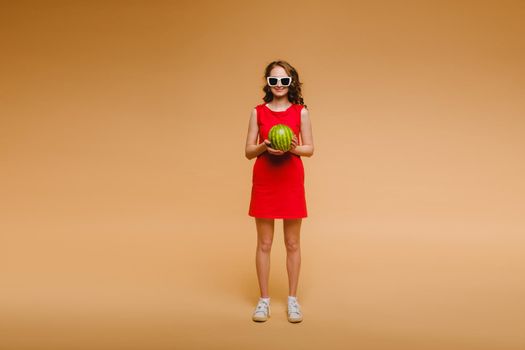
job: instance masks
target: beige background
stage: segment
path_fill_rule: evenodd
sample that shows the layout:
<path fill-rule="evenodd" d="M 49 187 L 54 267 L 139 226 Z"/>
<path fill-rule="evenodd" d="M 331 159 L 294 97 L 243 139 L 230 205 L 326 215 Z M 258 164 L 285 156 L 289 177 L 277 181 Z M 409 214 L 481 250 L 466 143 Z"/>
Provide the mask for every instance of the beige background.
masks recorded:
<path fill-rule="evenodd" d="M 2 1 L 0 8 L 0 158 L 1 162 L 0 255 L 0 334 L 2 349 L 318 349 L 525 349 L 524 178 L 525 7 L 523 1 L 289 1 L 283 2 L 177 1 Z M 302 227 L 302 264 L 298 295 L 306 319 L 299 325 L 286 322 L 287 277 L 281 219 L 277 220 L 271 268 L 272 318 L 261 325 L 250 320 L 258 295 L 254 258 L 256 233 L 253 219 L 247 215 L 253 162 L 243 157 L 250 110 L 262 100 L 263 68 L 274 59 L 287 59 L 300 73 L 313 127 L 315 155 L 304 159 L 308 216 Z"/>

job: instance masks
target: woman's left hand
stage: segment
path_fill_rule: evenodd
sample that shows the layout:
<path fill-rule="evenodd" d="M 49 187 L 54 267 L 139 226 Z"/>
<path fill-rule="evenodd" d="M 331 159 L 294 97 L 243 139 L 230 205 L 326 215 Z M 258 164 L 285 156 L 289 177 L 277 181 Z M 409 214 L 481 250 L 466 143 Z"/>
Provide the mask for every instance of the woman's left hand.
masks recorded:
<path fill-rule="evenodd" d="M 298 140 L 295 134 L 294 135 L 292 139 L 291 146 L 289 151 L 290 151 L 296 148 L 298 144 Z"/>

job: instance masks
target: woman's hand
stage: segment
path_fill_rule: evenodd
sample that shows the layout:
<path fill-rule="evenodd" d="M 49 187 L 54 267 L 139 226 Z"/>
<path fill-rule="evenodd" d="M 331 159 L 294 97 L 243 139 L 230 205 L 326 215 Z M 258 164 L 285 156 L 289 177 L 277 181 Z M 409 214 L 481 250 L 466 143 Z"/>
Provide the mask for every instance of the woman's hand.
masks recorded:
<path fill-rule="evenodd" d="M 295 134 L 294 135 L 292 139 L 291 146 L 289 151 L 290 151 L 296 148 L 298 144 L 298 140 Z"/>
<path fill-rule="evenodd" d="M 271 154 L 276 155 L 281 155 L 285 153 L 284 151 L 280 150 L 274 149 L 270 147 L 271 143 L 269 140 L 265 139 L 264 142 L 266 146 L 267 151 Z"/>

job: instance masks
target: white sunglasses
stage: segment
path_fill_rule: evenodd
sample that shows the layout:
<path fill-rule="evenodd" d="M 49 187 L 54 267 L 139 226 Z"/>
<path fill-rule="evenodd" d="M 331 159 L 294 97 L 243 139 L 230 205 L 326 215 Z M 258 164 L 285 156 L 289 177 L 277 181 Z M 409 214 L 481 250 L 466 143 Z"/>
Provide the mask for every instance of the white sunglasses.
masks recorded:
<path fill-rule="evenodd" d="M 271 76 L 267 77 L 267 82 L 269 86 L 277 86 L 277 85 L 280 80 L 281 85 L 284 86 L 290 86 L 292 79 L 291 77 L 269 77 Z"/>

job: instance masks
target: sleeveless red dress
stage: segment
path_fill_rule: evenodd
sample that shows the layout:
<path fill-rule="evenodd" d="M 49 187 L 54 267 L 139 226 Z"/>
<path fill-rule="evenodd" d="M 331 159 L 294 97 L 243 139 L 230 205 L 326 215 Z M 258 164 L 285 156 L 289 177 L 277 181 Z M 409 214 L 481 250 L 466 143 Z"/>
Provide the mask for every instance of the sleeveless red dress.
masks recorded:
<path fill-rule="evenodd" d="M 266 151 L 258 155 L 253 167 L 252 186 L 251 197 L 248 215 L 253 217 L 285 219 L 302 218 L 307 217 L 304 183 L 304 169 L 301 157 L 290 152 L 286 152 L 282 155 L 273 155 Z M 304 105 L 298 104 L 292 104 L 286 111 L 273 111 L 264 103 L 255 107 L 257 112 L 257 122 L 259 129 L 259 144 L 268 138 L 268 134 L 271 127 L 277 124 L 284 124 L 290 127 L 299 141 L 301 121 L 301 111 Z"/>

